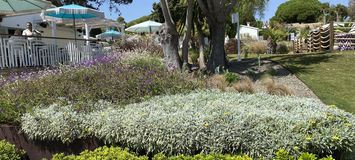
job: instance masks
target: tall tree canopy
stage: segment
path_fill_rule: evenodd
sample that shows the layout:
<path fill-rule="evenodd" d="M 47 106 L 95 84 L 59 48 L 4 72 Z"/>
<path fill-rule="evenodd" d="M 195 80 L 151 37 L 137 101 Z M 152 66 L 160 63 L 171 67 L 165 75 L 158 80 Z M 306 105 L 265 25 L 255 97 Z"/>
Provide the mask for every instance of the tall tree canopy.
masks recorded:
<path fill-rule="evenodd" d="M 307 23 L 316 22 L 319 16 L 322 14 L 321 9 L 322 5 L 319 0 L 290 0 L 278 6 L 275 17 L 272 19 L 280 22 L 293 23 Z"/>
<path fill-rule="evenodd" d="M 337 21 L 343 21 L 349 16 L 348 12 L 348 8 L 345 6 L 341 4 L 333 5 L 328 4 L 330 3 L 323 3 L 321 9 L 323 11 L 329 14 L 328 15 L 326 18 L 327 22 L 328 22 L 330 18 Z M 324 17 L 323 13 L 320 18 L 324 18 Z"/>

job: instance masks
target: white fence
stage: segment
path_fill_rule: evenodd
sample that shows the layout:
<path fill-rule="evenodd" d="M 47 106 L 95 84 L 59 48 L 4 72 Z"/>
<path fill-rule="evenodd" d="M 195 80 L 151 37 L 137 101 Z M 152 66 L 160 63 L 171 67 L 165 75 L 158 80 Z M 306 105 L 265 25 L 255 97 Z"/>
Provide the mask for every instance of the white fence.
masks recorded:
<path fill-rule="evenodd" d="M 11 36 L 9 39 L 8 36 L 0 35 L 0 68 L 30 67 L 49 66 L 55 66 L 61 64 L 77 63 L 85 60 L 89 60 L 94 58 L 95 56 L 103 54 L 107 54 L 103 49 L 101 45 L 94 43 L 86 43 L 86 41 L 80 40 L 75 41 L 71 39 L 58 38 L 54 39 L 47 37 L 43 37 L 39 38 L 35 37 Z"/>

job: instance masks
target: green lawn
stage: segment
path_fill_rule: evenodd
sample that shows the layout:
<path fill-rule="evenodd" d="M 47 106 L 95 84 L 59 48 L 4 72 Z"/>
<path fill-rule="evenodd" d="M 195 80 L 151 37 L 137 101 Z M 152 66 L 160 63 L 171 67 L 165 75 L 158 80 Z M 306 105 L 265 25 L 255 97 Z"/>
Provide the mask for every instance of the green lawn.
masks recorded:
<path fill-rule="evenodd" d="M 349 112 L 355 113 L 355 52 L 353 51 L 351 52 L 329 53 L 324 54 L 320 53 L 316 54 L 291 55 L 271 56 L 270 59 L 276 61 L 280 63 L 294 73 L 309 87 L 313 90 L 316 95 L 325 103 L 328 105 L 334 105 L 345 110 Z"/>

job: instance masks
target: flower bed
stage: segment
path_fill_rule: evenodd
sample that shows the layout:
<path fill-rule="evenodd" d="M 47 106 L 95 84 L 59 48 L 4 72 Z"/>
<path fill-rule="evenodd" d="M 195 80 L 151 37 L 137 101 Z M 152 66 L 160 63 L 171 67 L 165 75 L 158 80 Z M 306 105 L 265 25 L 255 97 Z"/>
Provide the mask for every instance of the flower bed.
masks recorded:
<path fill-rule="evenodd" d="M 338 109 L 328 107 L 314 100 L 291 97 L 280 97 L 263 94 L 249 95 L 233 93 L 225 93 L 214 91 L 201 91 L 195 93 L 156 97 L 148 101 L 119 108 L 114 105 L 102 102 L 95 104 L 97 110 L 90 112 L 72 112 L 73 105 L 65 106 L 53 105 L 49 108 L 37 109 L 32 113 L 28 113 L 22 117 L 22 130 L 33 139 L 50 140 L 58 139 L 68 143 L 77 138 L 92 135 L 111 144 L 119 144 L 130 148 L 134 151 L 152 154 L 161 152 L 170 155 L 178 154 L 217 153 L 245 153 L 253 157 L 271 157 L 279 148 L 284 148 L 294 155 L 304 152 L 314 153 L 318 155 L 333 154 L 342 154 L 354 148 L 355 144 L 355 117 L 351 114 Z"/>
<path fill-rule="evenodd" d="M 97 58 L 95 60 L 83 62 L 79 65 L 63 66 L 58 69 L 17 75 L 12 75 L 6 79 L 4 77 L 0 80 L 2 85 L 0 91 L 0 103 L 3 107 L 4 112 L 0 112 L 0 123 L 16 123 L 21 114 L 31 110 L 36 106 L 69 101 L 75 104 L 78 110 L 84 109 L 88 109 L 88 106 L 82 106 L 81 103 L 94 102 L 101 100 L 112 102 L 116 104 L 125 104 L 139 102 L 156 95 L 183 93 L 200 87 L 202 83 L 195 80 L 188 79 L 184 73 L 168 72 L 164 69 L 161 59 L 157 57 L 153 57 L 146 54 L 140 54 L 132 52 L 128 52 L 123 55 L 111 55 Z"/>

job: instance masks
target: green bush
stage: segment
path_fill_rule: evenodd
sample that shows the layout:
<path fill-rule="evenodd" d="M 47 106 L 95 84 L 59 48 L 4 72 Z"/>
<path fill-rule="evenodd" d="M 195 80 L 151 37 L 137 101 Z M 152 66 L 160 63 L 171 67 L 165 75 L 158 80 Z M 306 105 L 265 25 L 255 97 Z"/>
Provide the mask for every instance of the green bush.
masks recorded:
<path fill-rule="evenodd" d="M 189 52 L 189 56 L 191 60 L 192 63 L 194 64 L 198 64 L 199 52 L 198 51 L 194 49 L 190 49 Z"/>
<path fill-rule="evenodd" d="M 106 147 L 101 147 L 96 149 L 93 151 L 84 150 L 80 155 L 69 155 L 65 156 L 63 153 L 57 154 L 53 156 L 52 160 L 81 160 L 85 159 L 90 160 L 106 159 L 123 160 L 148 160 L 148 157 L 144 156 L 138 156 L 129 152 L 128 149 L 122 149 L 118 147 L 108 147 L 104 146 Z M 201 153 L 196 155 L 179 155 L 170 157 L 160 153 L 155 155 L 150 159 L 155 160 L 252 160 L 252 158 L 247 155 L 240 155 L 218 154 L 213 153 L 209 154 L 205 154 Z M 297 158 L 293 157 L 286 150 L 280 149 L 276 154 L 274 160 L 318 160 L 315 154 L 308 153 L 303 153 Z M 330 156 L 323 158 L 319 160 L 335 160 Z"/>
<path fill-rule="evenodd" d="M 227 155 L 219 154 L 200 154 L 192 156 L 184 155 L 180 155 L 176 156 L 168 157 L 163 154 L 159 153 L 161 154 L 156 154 L 153 158 L 153 160 L 251 160 L 253 159 L 246 155 L 241 156 L 237 155 L 231 155 L 225 154 Z"/>
<path fill-rule="evenodd" d="M 3 160 L 20 160 L 21 158 L 25 153 L 23 150 L 20 150 L 15 147 L 15 145 L 9 143 L 4 140 L 0 140 L 0 159 Z"/>
<path fill-rule="evenodd" d="M 199 153 L 226 153 L 235 154 L 244 153 L 254 157 L 265 157 L 270 158 L 280 148 L 284 148 L 293 155 L 303 151 L 320 155 L 351 151 L 355 144 L 355 117 L 351 114 L 335 108 L 328 107 L 316 100 L 291 97 L 282 97 L 263 94 L 248 95 L 236 93 L 226 93 L 215 91 L 201 91 L 196 93 L 154 97 L 148 101 L 128 105 L 120 108 L 113 105 L 99 105 L 97 111 L 81 114 L 79 120 L 72 124 L 73 120 L 53 118 L 65 112 L 50 112 L 48 108 L 49 116 L 41 116 L 44 112 L 38 110 L 23 117 L 22 122 L 23 131 L 31 137 L 38 135 L 39 139 L 48 137 L 60 139 L 57 135 L 62 134 L 71 135 L 71 131 L 56 129 L 51 132 L 46 132 L 57 125 L 50 124 L 63 124 L 67 122 L 74 126 L 79 126 L 79 131 L 86 131 L 78 135 L 92 135 L 111 144 L 121 144 L 138 152 L 147 152 L 147 154 L 163 153 L 169 156 L 171 155 L 184 154 L 191 155 Z M 31 127 L 30 124 L 36 124 L 36 127 Z"/>
<path fill-rule="evenodd" d="M 282 42 L 277 45 L 276 54 L 288 54 L 289 53 L 289 49 L 286 43 L 284 42 Z"/>
<path fill-rule="evenodd" d="M 283 149 L 278 150 L 275 154 L 275 156 L 274 160 L 319 160 L 315 154 L 304 152 L 299 155 L 300 156 L 296 156 L 290 155 L 290 153 L 289 152 Z M 319 159 L 320 160 L 335 160 L 335 159 L 331 157 L 333 156 L 329 156 Z M 296 158 L 297 157 L 299 158 Z"/>
<path fill-rule="evenodd" d="M 230 84 L 231 84 L 241 79 L 239 77 L 238 74 L 231 72 L 230 72 L 227 70 L 223 75 L 226 81 Z"/>
<path fill-rule="evenodd" d="M 20 110 L 18 109 L 20 108 L 14 107 L 13 107 L 14 105 L 7 101 L 9 100 L 0 100 L 0 124 L 12 122 L 14 118 L 15 117 L 19 117 Z"/>
<path fill-rule="evenodd" d="M 112 160 L 148 160 L 148 157 L 142 156 L 137 156 L 131 153 L 126 149 L 122 149 L 117 147 L 102 147 L 98 148 L 93 151 L 87 151 L 89 150 L 84 151 L 77 156 L 75 155 L 71 155 L 65 156 L 63 153 L 59 154 L 55 154 L 52 159 L 53 160 L 99 160 L 103 159 Z"/>

